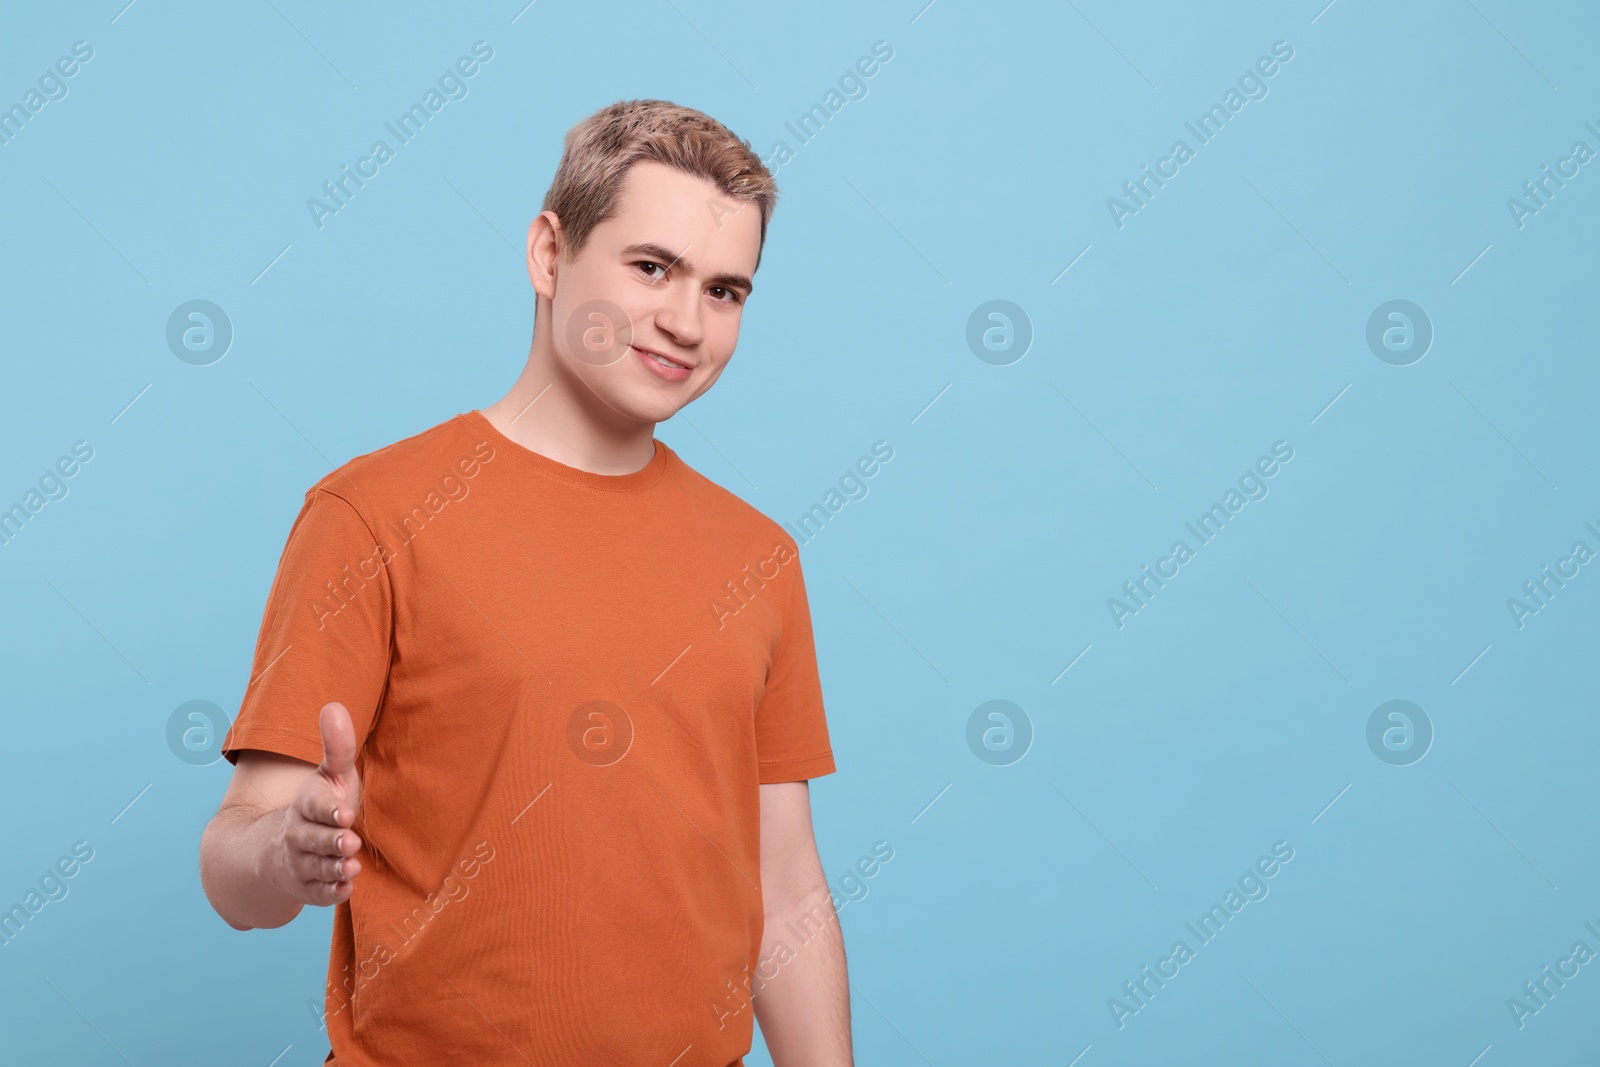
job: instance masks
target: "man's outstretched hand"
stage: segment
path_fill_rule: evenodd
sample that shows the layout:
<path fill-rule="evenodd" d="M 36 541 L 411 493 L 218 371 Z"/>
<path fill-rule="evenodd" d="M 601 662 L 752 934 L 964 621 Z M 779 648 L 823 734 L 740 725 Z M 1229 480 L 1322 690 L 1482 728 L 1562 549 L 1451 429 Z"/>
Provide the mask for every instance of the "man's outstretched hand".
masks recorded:
<path fill-rule="evenodd" d="M 319 726 L 324 754 L 321 764 L 304 779 L 274 836 L 266 876 L 300 902 L 324 907 L 346 901 L 353 891 L 353 878 L 361 871 L 361 863 L 356 857 L 362 841 L 351 829 L 359 809 L 361 788 L 354 762 L 356 744 L 349 712 L 336 700 L 321 708 Z"/>

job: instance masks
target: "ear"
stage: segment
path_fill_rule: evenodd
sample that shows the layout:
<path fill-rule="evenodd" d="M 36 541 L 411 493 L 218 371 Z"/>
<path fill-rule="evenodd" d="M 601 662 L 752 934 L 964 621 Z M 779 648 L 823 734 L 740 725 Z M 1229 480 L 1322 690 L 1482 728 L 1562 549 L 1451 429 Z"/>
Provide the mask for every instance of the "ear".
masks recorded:
<path fill-rule="evenodd" d="M 526 263 L 531 283 L 537 294 L 548 300 L 553 300 L 559 255 L 564 239 L 560 221 L 553 211 L 542 211 L 530 224 L 526 241 Z"/>

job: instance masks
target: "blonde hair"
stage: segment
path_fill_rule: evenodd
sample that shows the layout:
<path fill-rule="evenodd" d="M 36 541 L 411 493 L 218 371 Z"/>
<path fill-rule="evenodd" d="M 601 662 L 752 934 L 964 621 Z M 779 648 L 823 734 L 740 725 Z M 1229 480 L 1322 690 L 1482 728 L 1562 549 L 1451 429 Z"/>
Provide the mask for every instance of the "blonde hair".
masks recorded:
<path fill-rule="evenodd" d="M 563 155 L 540 209 L 553 211 L 561 221 L 566 255 L 577 256 L 597 224 L 612 216 L 629 167 L 641 161 L 654 161 L 707 180 L 730 198 L 755 204 L 761 213 L 757 266 L 778 191 L 772 175 L 746 141 L 705 113 L 661 99 L 619 101 L 602 109 L 571 127 L 565 135 Z"/>

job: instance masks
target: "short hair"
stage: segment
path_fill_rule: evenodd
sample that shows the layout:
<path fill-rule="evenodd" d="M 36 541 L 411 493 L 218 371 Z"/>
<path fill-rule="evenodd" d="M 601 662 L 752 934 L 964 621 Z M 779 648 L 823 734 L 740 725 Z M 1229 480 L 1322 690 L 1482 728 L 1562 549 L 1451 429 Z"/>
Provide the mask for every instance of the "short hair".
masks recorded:
<path fill-rule="evenodd" d="M 653 161 L 705 179 L 730 198 L 755 204 L 761 213 L 757 265 L 778 192 L 774 178 L 749 143 L 703 112 L 662 100 L 642 99 L 615 102 L 572 126 L 565 135 L 563 154 L 540 209 L 553 211 L 561 222 L 567 254 L 577 256 L 595 227 L 614 214 L 618 197 L 629 167 L 641 161 Z"/>

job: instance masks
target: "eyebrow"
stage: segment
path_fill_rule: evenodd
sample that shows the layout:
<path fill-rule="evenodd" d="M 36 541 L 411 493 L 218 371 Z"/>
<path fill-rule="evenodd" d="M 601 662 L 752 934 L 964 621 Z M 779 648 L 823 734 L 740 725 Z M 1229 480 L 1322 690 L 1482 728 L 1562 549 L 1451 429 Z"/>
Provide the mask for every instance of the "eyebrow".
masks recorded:
<path fill-rule="evenodd" d="M 621 253 L 625 256 L 643 256 L 661 261 L 670 268 L 676 266 L 690 274 L 697 273 L 694 264 L 679 254 L 675 254 L 657 243 L 646 242 L 628 246 Z M 708 284 L 730 288 L 741 289 L 747 294 L 753 293 L 753 282 L 749 276 L 739 274 L 723 273 L 708 279 Z"/>

